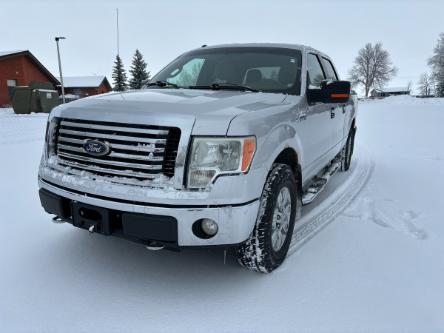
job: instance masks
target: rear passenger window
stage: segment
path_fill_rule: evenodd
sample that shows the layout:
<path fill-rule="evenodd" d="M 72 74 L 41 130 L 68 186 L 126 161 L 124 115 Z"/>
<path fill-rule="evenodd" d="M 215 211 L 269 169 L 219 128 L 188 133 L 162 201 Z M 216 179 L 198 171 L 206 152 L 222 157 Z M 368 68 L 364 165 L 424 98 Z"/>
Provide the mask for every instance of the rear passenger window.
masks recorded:
<path fill-rule="evenodd" d="M 337 81 L 338 79 L 337 75 L 331 62 L 331 61 L 325 58 L 322 58 L 322 60 L 324 67 L 325 72 L 327 79 L 330 79 L 334 81 Z"/>
<path fill-rule="evenodd" d="M 308 74 L 307 81 L 310 89 L 311 88 L 320 88 L 320 86 L 321 82 L 326 79 L 325 78 L 321 65 L 317 56 L 313 54 L 309 53 L 307 56 L 307 64 Z"/>

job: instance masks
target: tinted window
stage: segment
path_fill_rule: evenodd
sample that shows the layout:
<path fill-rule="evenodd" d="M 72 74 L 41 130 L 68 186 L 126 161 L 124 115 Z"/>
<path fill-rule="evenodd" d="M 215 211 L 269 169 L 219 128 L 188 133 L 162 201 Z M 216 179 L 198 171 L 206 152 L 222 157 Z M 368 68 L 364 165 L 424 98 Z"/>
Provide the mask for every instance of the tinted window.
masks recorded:
<path fill-rule="evenodd" d="M 198 87 L 208 87 L 215 83 L 222 85 L 227 84 L 245 85 L 264 92 L 300 94 L 300 79 L 302 58 L 300 50 L 280 48 L 252 47 L 234 47 L 224 48 L 204 48 L 187 53 L 172 62 L 154 77 L 152 81 L 160 80 L 175 83 L 181 88 Z"/>
<path fill-rule="evenodd" d="M 307 79 L 308 85 L 314 88 L 320 88 L 320 86 L 321 82 L 326 79 L 325 78 L 321 65 L 317 56 L 311 53 L 307 55 L 307 66 L 308 74 Z"/>
<path fill-rule="evenodd" d="M 277 67 L 268 67 L 252 68 L 247 71 L 243 81 L 244 84 L 248 84 L 252 83 L 250 81 L 254 80 L 254 77 L 260 75 L 261 78 L 265 79 L 278 80 L 280 68 L 280 67 L 275 66 Z"/>
<path fill-rule="evenodd" d="M 338 80 L 336 73 L 332 64 L 329 59 L 323 58 L 322 59 L 323 63 L 325 72 L 327 79 L 330 79 L 334 81 Z"/>

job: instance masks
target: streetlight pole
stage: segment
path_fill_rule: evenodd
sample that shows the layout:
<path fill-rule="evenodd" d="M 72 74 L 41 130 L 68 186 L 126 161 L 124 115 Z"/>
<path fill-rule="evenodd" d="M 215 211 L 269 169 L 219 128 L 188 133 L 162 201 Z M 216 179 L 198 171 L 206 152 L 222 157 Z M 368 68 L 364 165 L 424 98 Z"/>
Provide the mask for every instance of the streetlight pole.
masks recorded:
<path fill-rule="evenodd" d="M 59 40 L 63 39 L 67 39 L 64 37 L 55 37 L 56 44 L 57 46 L 58 62 L 60 78 L 62 95 L 62 100 L 64 104 L 65 102 L 65 95 L 63 79 L 61 62 L 59 46 Z"/>

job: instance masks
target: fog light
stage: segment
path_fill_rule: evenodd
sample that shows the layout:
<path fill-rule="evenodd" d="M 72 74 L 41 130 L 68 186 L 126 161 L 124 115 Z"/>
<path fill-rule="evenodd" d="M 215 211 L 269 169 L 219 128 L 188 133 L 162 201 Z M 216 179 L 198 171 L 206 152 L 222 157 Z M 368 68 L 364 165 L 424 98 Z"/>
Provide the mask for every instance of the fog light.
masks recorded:
<path fill-rule="evenodd" d="M 218 231 L 218 226 L 216 222 L 210 219 L 202 219 L 201 221 L 201 225 L 203 232 L 209 236 L 215 236 Z"/>

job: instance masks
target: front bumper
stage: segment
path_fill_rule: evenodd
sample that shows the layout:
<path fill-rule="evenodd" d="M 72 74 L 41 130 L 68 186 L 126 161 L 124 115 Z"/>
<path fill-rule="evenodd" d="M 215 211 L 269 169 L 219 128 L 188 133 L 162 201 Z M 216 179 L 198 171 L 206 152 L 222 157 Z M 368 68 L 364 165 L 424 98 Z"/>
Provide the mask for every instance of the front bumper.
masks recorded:
<path fill-rule="evenodd" d="M 153 204 L 142 202 L 132 202 L 128 200 L 100 196 L 81 192 L 39 179 L 39 188 L 45 193 L 53 196 L 56 201 L 61 197 L 62 207 L 60 211 L 54 210 L 48 202 L 41 200 L 46 211 L 56 215 L 67 215 L 62 217 L 68 220 L 72 218 L 70 209 L 73 203 L 82 203 L 99 209 L 106 209 L 106 215 L 109 211 L 117 213 L 113 216 L 114 222 L 109 234 L 123 235 L 128 238 L 134 238 L 142 242 L 157 241 L 171 243 L 171 247 L 206 246 L 228 246 L 241 243 L 247 239 L 252 231 L 256 221 L 259 205 L 259 199 L 239 204 L 219 205 L 199 205 L 185 206 L 177 205 Z M 192 230 L 193 223 L 204 218 L 208 218 L 216 221 L 219 227 L 218 233 L 212 238 L 204 239 L 197 237 Z M 151 237 L 149 229 L 144 228 L 143 224 L 161 220 L 167 220 L 176 225 L 174 228 L 169 228 L 169 233 L 177 233 L 167 236 L 159 236 L 155 231 Z M 148 230 L 147 232 L 141 231 L 139 236 L 131 226 L 131 233 L 119 219 L 124 213 L 131 214 L 131 217 L 138 215 L 137 222 L 141 230 Z M 154 239 L 159 237 L 165 239 Z"/>

